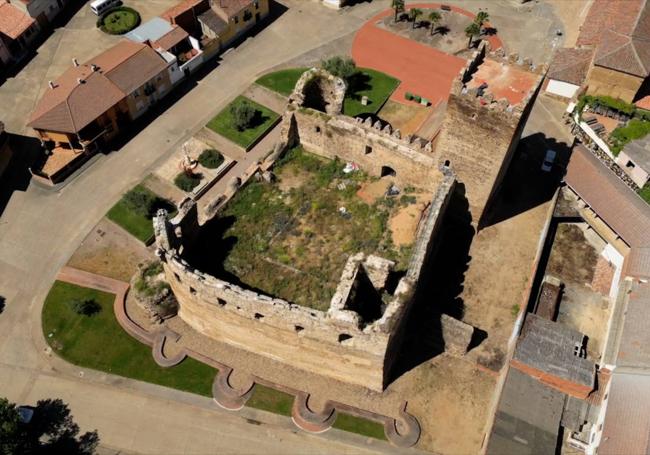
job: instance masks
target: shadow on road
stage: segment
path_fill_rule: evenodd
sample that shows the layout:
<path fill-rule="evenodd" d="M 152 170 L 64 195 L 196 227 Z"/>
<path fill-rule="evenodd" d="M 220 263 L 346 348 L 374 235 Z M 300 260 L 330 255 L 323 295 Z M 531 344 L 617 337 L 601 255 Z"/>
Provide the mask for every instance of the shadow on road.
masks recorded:
<path fill-rule="evenodd" d="M 13 153 L 7 168 L 0 179 L 0 215 L 1 217 L 14 192 L 18 191 L 22 192 L 26 191 L 30 184 L 31 176 L 29 169 L 42 152 L 40 142 L 37 138 L 13 134 L 8 134 L 8 146 Z"/>

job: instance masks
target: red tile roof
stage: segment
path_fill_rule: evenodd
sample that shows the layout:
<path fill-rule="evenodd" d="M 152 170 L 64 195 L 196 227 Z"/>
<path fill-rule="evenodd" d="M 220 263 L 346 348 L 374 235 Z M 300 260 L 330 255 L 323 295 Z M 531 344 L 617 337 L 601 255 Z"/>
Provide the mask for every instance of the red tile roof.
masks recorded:
<path fill-rule="evenodd" d="M 5 0 L 0 0 L 0 33 L 5 35 L 14 40 L 20 36 L 35 23 L 35 20 L 9 3 Z"/>
<path fill-rule="evenodd" d="M 581 86 L 588 73 L 594 53 L 593 49 L 584 49 L 562 48 L 557 50 L 550 65 L 547 75 L 548 78 Z"/>
<path fill-rule="evenodd" d="M 190 10 L 206 0 L 184 0 L 176 5 L 170 8 L 161 14 L 160 17 L 167 20 L 172 23 L 174 23 L 173 19 Z"/>
<path fill-rule="evenodd" d="M 28 126 L 38 129 L 69 133 L 77 133 L 136 89 L 168 67 L 166 61 L 154 50 L 145 44 L 124 40 L 84 64 L 70 68 L 54 82 L 54 88 L 48 88 L 32 113 Z M 96 71 L 91 67 L 96 64 Z"/>
<path fill-rule="evenodd" d="M 153 48 L 161 48 L 167 51 L 187 38 L 190 35 L 180 27 L 176 26 L 173 26 L 173 29 L 153 43 Z"/>
<path fill-rule="evenodd" d="M 576 46 L 580 47 L 585 46 L 597 46 L 601 41 L 603 33 L 607 30 L 613 30 L 619 33 L 624 34 L 631 35 L 634 30 L 639 14 L 647 0 L 594 0 L 588 14 L 581 27 Z"/>
<path fill-rule="evenodd" d="M 650 206 L 620 180 L 611 170 L 606 167 L 582 145 L 574 147 L 564 180 L 596 213 L 599 217 L 631 247 L 632 251 L 628 257 L 627 272 L 630 276 L 645 277 L 650 277 L 650 240 Z"/>

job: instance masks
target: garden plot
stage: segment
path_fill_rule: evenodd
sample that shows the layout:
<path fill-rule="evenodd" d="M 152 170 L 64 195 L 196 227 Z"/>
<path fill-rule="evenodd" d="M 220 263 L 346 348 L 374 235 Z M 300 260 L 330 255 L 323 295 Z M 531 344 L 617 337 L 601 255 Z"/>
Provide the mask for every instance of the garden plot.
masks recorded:
<path fill-rule="evenodd" d="M 347 174 L 343 172 L 346 163 L 338 160 L 326 160 L 297 148 L 290 151 L 276 163 L 274 170 L 277 179 L 275 183 L 252 182 L 241 189 L 214 220 L 204 227 L 196 244 L 196 251 L 189 250 L 187 259 L 199 269 L 242 285 L 297 304 L 323 310 L 327 308 L 338 283 L 344 266 L 349 256 L 358 252 L 373 253 L 397 262 L 397 269 L 404 270 L 410 257 L 413 240 L 396 245 L 388 225 L 392 218 L 410 206 L 418 204 L 416 197 L 404 194 L 385 196 L 391 178 L 373 179 L 360 170 Z M 360 190 L 371 184 L 379 189 L 373 201 L 361 196 Z"/>

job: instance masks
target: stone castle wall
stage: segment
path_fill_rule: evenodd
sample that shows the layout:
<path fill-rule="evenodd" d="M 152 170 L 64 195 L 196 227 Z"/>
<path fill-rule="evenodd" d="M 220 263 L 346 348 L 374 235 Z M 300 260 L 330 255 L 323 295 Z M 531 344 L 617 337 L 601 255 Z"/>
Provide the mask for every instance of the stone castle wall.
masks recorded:
<path fill-rule="evenodd" d="M 536 68 L 537 80 L 519 105 L 513 106 L 505 99 L 496 100 L 488 90 L 480 96 L 477 89 L 467 89 L 466 84 L 475 68 L 471 60 L 453 83 L 442 128 L 434 155 L 439 163 L 449 163 L 457 175 L 459 183 L 464 185 L 474 223 L 481 224 L 490 203 L 500 186 L 516 150 L 520 136 L 540 86 L 543 75 L 544 67 Z M 534 67 L 530 62 L 526 61 L 519 65 L 522 69 L 530 70 Z M 508 64 L 517 66 L 514 55 L 508 58 Z M 481 61 L 480 52 L 476 52 L 477 61 Z"/>

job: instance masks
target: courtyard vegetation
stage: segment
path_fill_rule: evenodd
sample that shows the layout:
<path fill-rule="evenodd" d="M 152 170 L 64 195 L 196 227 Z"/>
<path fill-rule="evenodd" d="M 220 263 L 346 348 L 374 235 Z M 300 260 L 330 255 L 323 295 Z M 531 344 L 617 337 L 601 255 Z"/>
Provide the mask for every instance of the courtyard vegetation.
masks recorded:
<path fill-rule="evenodd" d="M 309 69 L 307 68 L 291 68 L 289 69 L 282 70 L 267 74 L 257 79 L 256 84 L 260 85 L 285 96 L 289 96 L 292 92 L 297 82 L 303 73 Z"/>
<path fill-rule="evenodd" d="M 187 172 L 181 172 L 176 176 L 174 180 L 174 184 L 180 189 L 185 192 L 190 192 L 200 184 L 201 180 L 201 175 Z"/>
<path fill-rule="evenodd" d="M 158 209 L 164 208 L 170 212 L 174 212 L 175 208 L 171 202 L 165 199 L 160 197 L 147 188 L 141 185 L 138 185 L 127 192 L 107 213 L 107 217 L 144 243 L 149 244 L 153 239 L 153 230 L 152 219 Z"/>
<path fill-rule="evenodd" d="M 390 217 L 402 207 L 416 202 L 409 198 L 401 199 L 383 196 L 370 205 L 356 194 L 363 185 L 376 181 L 360 171 L 344 174 L 345 163 L 338 160 L 328 160 L 306 152 L 297 146 L 276 162 L 274 171 L 279 181 L 274 183 L 251 182 L 239 190 L 208 228 L 201 233 L 201 250 L 194 255 L 190 250 L 191 261 L 199 268 L 297 304 L 323 310 L 327 309 L 348 257 L 358 252 L 373 253 L 397 261 L 399 269 L 405 269 L 411 252 L 411 245 L 395 247 L 388 224 Z M 206 255 L 206 248 L 215 250 Z"/>
<path fill-rule="evenodd" d="M 269 129 L 275 125 L 280 117 L 278 114 L 263 106 L 243 96 L 239 96 L 211 120 L 207 124 L 208 128 L 242 147 L 247 150 L 255 144 L 266 134 Z"/>
<path fill-rule="evenodd" d="M 198 162 L 204 167 L 208 169 L 216 169 L 224 162 L 224 158 L 222 154 L 218 151 L 214 149 L 206 149 L 200 154 L 198 158 Z"/>
<path fill-rule="evenodd" d="M 70 363 L 84 368 L 88 368 L 210 397 L 212 384 L 217 370 L 189 357 L 173 368 L 162 368 L 154 362 L 150 347 L 140 343 L 122 330 L 114 315 L 113 306 L 115 295 L 63 282 L 56 281 L 45 300 L 42 316 L 42 327 L 45 338 L 53 351 Z M 247 406 L 287 416 L 291 416 L 292 396 L 257 384 Z M 334 426 L 343 430 L 385 440 L 382 424 L 350 415 L 340 414 Z M 77 313 L 70 303 L 76 301 L 91 301 L 102 307 L 93 318 Z M 144 273 L 155 274 L 159 269 L 152 269 Z"/>
<path fill-rule="evenodd" d="M 107 12 L 98 19 L 97 26 L 106 33 L 114 35 L 121 35 L 127 33 L 135 28 L 140 24 L 141 18 L 139 13 L 131 7 L 121 6 L 112 9 Z"/>

